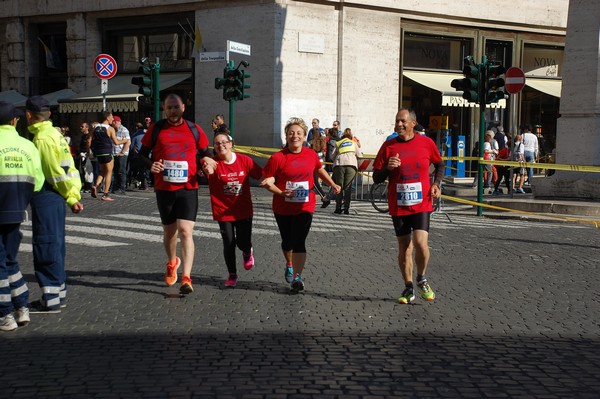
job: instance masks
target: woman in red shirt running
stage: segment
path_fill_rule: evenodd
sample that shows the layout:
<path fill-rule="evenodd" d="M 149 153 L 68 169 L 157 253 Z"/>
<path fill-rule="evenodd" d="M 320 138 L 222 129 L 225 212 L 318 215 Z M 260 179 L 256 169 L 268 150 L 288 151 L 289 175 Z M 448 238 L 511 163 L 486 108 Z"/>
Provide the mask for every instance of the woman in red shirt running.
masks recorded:
<path fill-rule="evenodd" d="M 207 174 L 211 200 L 213 219 L 219 223 L 220 231 L 223 241 L 223 252 L 228 272 L 228 277 L 225 283 L 226 287 L 235 287 L 238 279 L 236 264 L 236 247 L 242 251 L 244 270 L 251 270 L 254 265 L 254 259 L 251 239 L 252 229 L 253 206 L 251 198 L 249 178 L 260 179 L 262 174 L 262 168 L 251 158 L 243 154 L 232 152 L 233 140 L 227 133 L 218 133 L 214 138 L 214 146 L 216 169 L 212 175 Z"/>
<path fill-rule="evenodd" d="M 298 292 L 304 289 L 302 274 L 306 259 L 306 250 L 305 243 L 312 221 L 312 216 L 315 210 L 316 200 L 313 189 L 315 173 L 330 186 L 337 195 L 340 191 L 340 187 L 332 181 L 315 152 L 311 148 L 302 146 L 307 136 L 308 129 L 304 121 L 299 118 L 290 118 L 285 127 L 287 147 L 272 155 L 267 162 L 263 171 L 264 180 L 260 184 L 274 194 L 272 204 L 274 214 L 279 228 L 282 241 L 281 245 L 286 262 L 285 273 L 285 280 L 291 284 L 292 292 Z"/>

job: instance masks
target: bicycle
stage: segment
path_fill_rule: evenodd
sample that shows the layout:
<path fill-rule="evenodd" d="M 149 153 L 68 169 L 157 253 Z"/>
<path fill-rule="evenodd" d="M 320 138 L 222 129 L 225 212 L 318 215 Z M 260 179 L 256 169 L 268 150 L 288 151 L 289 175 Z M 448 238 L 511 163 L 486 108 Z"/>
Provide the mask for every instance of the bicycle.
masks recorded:
<path fill-rule="evenodd" d="M 385 182 L 374 184 L 370 186 L 369 193 L 369 199 L 373 207 L 379 212 L 383 213 L 387 213 L 389 209 L 387 196 L 388 190 L 388 183 L 386 180 Z"/>
<path fill-rule="evenodd" d="M 389 210 L 388 200 L 387 196 L 388 190 L 388 182 L 386 181 L 382 183 L 373 184 L 370 188 L 369 193 L 369 199 L 373 207 L 378 211 L 382 213 L 387 213 Z M 433 199 L 433 213 L 441 211 L 441 198 Z M 445 215 L 449 218 L 447 214 Z"/>

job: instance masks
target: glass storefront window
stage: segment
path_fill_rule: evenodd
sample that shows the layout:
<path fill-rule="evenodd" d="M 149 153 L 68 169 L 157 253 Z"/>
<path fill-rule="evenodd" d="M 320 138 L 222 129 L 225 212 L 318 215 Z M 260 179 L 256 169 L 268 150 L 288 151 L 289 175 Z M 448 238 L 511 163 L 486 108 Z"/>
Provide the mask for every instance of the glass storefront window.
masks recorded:
<path fill-rule="evenodd" d="M 410 33 L 406 33 L 404 40 L 404 67 L 427 69 L 433 69 L 457 71 L 461 71 L 464 57 L 471 54 L 471 39 L 420 35 Z"/>
<path fill-rule="evenodd" d="M 458 136 L 463 135 L 467 137 L 467 147 L 469 145 L 471 133 L 469 128 L 470 112 L 471 108 L 442 105 L 443 96 L 439 88 L 434 88 L 435 84 L 428 86 L 411 79 L 403 75 L 402 84 L 402 106 L 414 109 L 417 115 L 419 123 L 426 127 L 427 135 L 435 141 L 441 152 L 445 155 L 451 153 L 456 155 L 457 151 L 456 145 Z M 473 40 L 465 38 L 436 36 L 411 33 L 405 33 L 404 41 L 403 63 L 405 70 L 424 71 L 430 71 L 434 74 L 443 75 L 448 79 L 447 86 L 448 90 L 453 90 L 450 86 L 450 79 L 455 78 L 462 78 L 463 61 L 465 57 L 472 54 Z M 449 131 L 430 129 L 429 122 L 431 117 L 448 115 Z M 447 133 L 451 136 L 452 146 L 451 150 L 445 147 Z M 470 155 L 470 148 L 467 148 L 466 155 Z"/>
<path fill-rule="evenodd" d="M 140 58 L 147 57 L 153 62 L 157 58 L 159 58 L 162 71 L 168 71 L 189 70 L 191 67 L 191 54 L 194 44 L 187 35 L 176 33 L 168 33 L 166 34 L 140 34 L 133 36 L 124 36 L 118 37 L 118 59 L 121 60 L 119 67 L 125 72 L 137 72 Z"/>
<path fill-rule="evenodd" d="M 562 47 L 552 46 L 545 46 L 526 44 L 523 51 L 523 70 L 526 76 L 533 76 L 547 78 L 560 78 L 562 75 L 562 69 L 564 50 Z"/>
<path fill-rule="evenodd" d="M 541 163 L 555 150 L 557 125 L 560 103 L 560 79 L 562 71 L 564 48 L 557 46 L 545 46 L 537 44 L 525 44 L 523 50 L 523 67 L 526 77 L 526 85 L 521 94 L 521 125 L 530 125 L 539 138 Z"/>

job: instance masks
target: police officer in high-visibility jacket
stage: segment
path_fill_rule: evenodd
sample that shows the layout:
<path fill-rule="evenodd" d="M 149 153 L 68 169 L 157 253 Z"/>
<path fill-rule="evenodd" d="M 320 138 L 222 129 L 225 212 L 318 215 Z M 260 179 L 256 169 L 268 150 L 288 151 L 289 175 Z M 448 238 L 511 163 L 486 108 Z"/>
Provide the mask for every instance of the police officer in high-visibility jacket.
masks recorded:
<path fill-rule="evenodd" d="M 334 213 L 339 214 L 349 214 L 351 198 L 352 183 L 357 174 L 358 166 L 358 158 L 362 157 L 362 153 L 359 146 L 352 140 L 352 135 L 351 130 L 347 128 L 339 141 L 337 141 L 335 150 L 333 156 L 333 173 L 332 178 L 334 182 L 342 187 L 342 191 L 336 196 L 336 208 Z"/>
<path fill-rule="evenodd" d="M 83 206 L 80 202 L 81 179 L 70 152 L 68 144 L 59 131 L 53 127 L 49 118 L 51 113 L 48 101 L 43 96 L 33 96 L 27 100 L 25 113 L 29 125 L 28 129 L 33 135 L 33 142 L 40 152 L 42 167 L 46 181 L 41 190 L 33 196 L 31 203 L 32 215 L 34 269 L 36 278 L 42 291 L 42 299 L 30 303 L 30 312 L 35 313 L 58 313 L 66 298 L 65 247 L 65 226 L 66 216 L 65 201 L 74 213 L 83 212 Z"/>
<path fill-rule="evenodd" d="M 29 295 L 28 288 L 20 270 L 17 260 L 17 255 L 22 236 L 19 227 L 24 218 L 26 209 L 35 191 L 39 191 L 44 183 L 44 176 L 42 170 L 39 153 L 32 142 L 20 136 L 15 128 L 19 119 L 24 114 L 9 103 L 0 100 L 0 331 L 8 331 L 16 329 L 20 325 L 26 325 L 30 320 L 28 307 Z"/>

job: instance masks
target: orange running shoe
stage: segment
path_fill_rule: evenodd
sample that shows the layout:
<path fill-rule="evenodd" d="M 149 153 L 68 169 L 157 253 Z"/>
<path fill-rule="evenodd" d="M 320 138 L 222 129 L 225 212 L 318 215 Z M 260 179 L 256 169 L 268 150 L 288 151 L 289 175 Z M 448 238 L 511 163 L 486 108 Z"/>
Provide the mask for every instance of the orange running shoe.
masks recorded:
<path fill-rule="evenodd" d="M 167 286 L 171 286 L 176 283 L 177 279 L 177 270 L 179 267 L 181 263 L 180 257 L 176 257 L 176 260 L 173 262 L 169 261 L 166 265 L 166 269 L 165 273 L 164 280 Z"/>
<path fill-rule="evenodd" d="M 180 294 L 189 294 L 193 292 L 194 290 L 192 285 L 192 281 L 190 277 L 186 275 L 182 275 L 182 281 L 180 289 Z"/>

